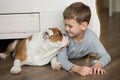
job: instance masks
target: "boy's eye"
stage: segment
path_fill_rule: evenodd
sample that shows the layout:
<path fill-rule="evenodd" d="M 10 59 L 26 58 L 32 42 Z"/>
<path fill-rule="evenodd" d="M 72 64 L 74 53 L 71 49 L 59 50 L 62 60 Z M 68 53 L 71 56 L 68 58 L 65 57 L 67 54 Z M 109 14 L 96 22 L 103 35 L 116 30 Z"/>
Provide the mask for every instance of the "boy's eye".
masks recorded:
<path fill-rule="evenodd" d="M 66 26 L 67 26 L 67 24 L 63 24 Z"/>
<path fill-rule="evenodd" d="M 65 26 L 69 26 L 67 27 L 71 28 L 74 27 L 68 24 L 65 24 Z"/>
<path fill-rule="evenodd" d="M 70 25 L 69 25 L 70 28 L 74 27 Z"/>

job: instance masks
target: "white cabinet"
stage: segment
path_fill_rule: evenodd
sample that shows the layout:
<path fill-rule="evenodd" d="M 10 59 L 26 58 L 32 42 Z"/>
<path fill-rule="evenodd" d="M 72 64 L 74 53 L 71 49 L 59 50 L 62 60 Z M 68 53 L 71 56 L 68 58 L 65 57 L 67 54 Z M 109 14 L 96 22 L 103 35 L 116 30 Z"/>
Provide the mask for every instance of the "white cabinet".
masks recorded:
<path fill-rule="evenodd" d="M 40 13 L 38 12 L 35 12 L 31 13 L 4 13 L 0 14 L 0 37 L 1 39 L 12 38 L 10 37 L 15 38 L 19 38 L 28 37 L 31 33 L 35 33 L 40 31 L 40 20 L 39 22 L 40 18 Z"/>

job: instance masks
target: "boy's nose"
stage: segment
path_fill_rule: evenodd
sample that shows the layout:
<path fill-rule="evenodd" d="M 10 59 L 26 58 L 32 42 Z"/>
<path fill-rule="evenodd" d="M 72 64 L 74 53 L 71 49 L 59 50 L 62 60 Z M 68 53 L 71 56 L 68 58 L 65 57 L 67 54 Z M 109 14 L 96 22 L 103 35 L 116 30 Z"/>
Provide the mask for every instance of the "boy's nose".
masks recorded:
<path fill-rule="evenodd" d="M 69 27 L 67 26 L 65 26 L 65 30 L 68 31 L 69 31 Z"/>

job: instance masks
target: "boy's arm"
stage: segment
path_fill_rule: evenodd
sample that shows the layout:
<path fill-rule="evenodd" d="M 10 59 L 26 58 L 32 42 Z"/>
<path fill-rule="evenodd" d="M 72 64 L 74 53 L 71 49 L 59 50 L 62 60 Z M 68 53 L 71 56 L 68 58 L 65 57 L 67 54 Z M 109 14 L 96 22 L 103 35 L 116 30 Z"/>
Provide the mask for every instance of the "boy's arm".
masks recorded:
<path fill-rule="evenodd" d="M 68 71 L 70 71 L 70 70 L 73 66 L 74 64 L 69 61 L 68 58 L 67 52 L 67 48 L 63 48 L 58 54 L 57 57 L 57 61 L 61 64 L 62 68 Z"/>
<path fill-rule="evenodd" d="M 95 33 L 91 33 L 91 35 L 90 35 L 92 39 L 90 41 L 90 45 L 89 43 L 90 46 L 88 50 L 90 52 L 98 54 L 99 60 L 93 60 L 92 64 L 94 65 L 95 63 L 99 63 L 103 66 L 101 67 L 105 67 L 111 60 L 111 57 L 102 44 L 99 39 L 96 35 Z M 89 32 L 89 34 L 90 34 L 90 33 Z"/>
<path fill-rule="evenodd" d="M 58 53 L 57 60 L 61 65 L 63 69 L 68 70 L 66 71 L 74 72 L 82 76 L 85 76 L 93 74 L 92 73 L 92 69 L 90 67 L 84 66 L 79 66 L 72 63 L 68 60 L 67 49 L 64 49 L 59 52 L 61 53 Z"/>
<path fill-rule="evenodd" d="M 99 40 L 100 39 L 96 39 L 96 43 L 95 40 L 93 45 L 94 45 L 93 49 L 94 47 L 93 51 L 94 50 L 93 52 L 97 53 L 100 58 L 98 59 L 100 60 L 93 60 L 92 64 L 95 65 L 93 64 L 99 63 L 103 66 L 101 67 L 105 67 L 111 60 L 111 57 L 102 44 Z"/>
<path fill-rule="evenodd" d="M 91 68 L 87 66 L 83 66 L 73 65 L 73 68 L 72 66 L 71 71 L 76 73 L 82 76 L 85 76 L 92 75 L 92 68 Z"/>
<path fill-rule="evenodd" d="M 99 57 L 99 60 L 93 60 L 92 64 L 94 65 L 91 67 L 93 70 L 93 74 L 99 74 L 97 75 L 101 74 L 105 74 L 107 72 L 102 68 L 104 67 L 111 61 L 111 57 L 110 56 L 100 41 L 97 37 L 95 37 L 93 42 L 92 43 L 92 47 L 90 48 L 91 52 L 97 53 Z M 93 43 L 94 43 L 94 44 L 93 45 Z"/>

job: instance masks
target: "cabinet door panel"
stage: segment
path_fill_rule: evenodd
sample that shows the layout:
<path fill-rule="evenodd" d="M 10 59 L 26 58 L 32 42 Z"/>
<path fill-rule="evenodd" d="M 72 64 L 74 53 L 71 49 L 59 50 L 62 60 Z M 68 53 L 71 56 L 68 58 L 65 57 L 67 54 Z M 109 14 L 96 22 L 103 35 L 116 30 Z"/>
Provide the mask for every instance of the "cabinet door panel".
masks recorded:
<path fill-rule="evenodd" d="M 40 31 L 40 26 L 39 17 L 39 13 L 8 13 L 4 14 L 0 14 L 0 33 L 3 34 L 5 33 L 6 34 L 10 33 L 9 34 L 15 33 L 13 34 L 18 33 L 23 33 L 36 32 Z"/>

